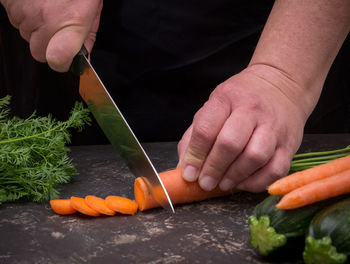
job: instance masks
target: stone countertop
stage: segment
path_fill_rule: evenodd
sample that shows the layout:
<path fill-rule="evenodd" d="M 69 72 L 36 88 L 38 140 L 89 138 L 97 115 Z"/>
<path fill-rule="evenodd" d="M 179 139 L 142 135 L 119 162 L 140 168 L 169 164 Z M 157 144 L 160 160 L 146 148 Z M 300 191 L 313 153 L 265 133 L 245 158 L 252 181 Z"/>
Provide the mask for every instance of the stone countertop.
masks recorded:
<path fill-rule="evenodd" d="M 53 213 L 48 203 L 39 203 L 19 202 L 0 205 L 0 263 L 47 263 L 78 263 L 230 263 L 303 263 L 295 256 L 271 260 L 262 258 L 250 245 L 247 219 L 256 204 L 266 197 L 266 193 L 254 194 L 242 192 L 223 198 L 217 198 L 197 203 L 175 206 L 176 213 L 172 214 L 162 208 L 158 208 L 128 216 L 123 215 L 91 217 L 77 213 L 69 216 L 61 216 Z M 101 146 L 73 146 L 70 154 L 79 173 L 71 183 L 60 186 L 60 198 L 68 198 L 74 196 L 96 195 L 102 197 L 109 195 L 120 195 L 133 198 L 133 183 L 134 177 L 120 158 L 108 144 Z M 174 168 L 177 163 L 176 142 L 148 143 L 144 147 L 158 171 Z M 305 135 L 300 152 L 327 150 L 345 147 L 350 144 L 350 134 Z"/>

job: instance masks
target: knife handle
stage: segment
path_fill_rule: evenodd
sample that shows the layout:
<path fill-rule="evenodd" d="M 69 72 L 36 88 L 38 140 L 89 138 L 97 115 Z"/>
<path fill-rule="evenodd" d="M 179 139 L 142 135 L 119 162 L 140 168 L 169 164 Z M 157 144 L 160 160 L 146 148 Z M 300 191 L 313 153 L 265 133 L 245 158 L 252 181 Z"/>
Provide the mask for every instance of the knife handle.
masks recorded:
<path fill-rule="evenodd" d="M 74 58 L 70 67 L 70 71 L 74 74 L 78 76 L 80 76 L 83 72 L 82 61 L 83 59 L 88 57 L 88 51 L 85 46 L 84 44 L 78 53 Z"/>

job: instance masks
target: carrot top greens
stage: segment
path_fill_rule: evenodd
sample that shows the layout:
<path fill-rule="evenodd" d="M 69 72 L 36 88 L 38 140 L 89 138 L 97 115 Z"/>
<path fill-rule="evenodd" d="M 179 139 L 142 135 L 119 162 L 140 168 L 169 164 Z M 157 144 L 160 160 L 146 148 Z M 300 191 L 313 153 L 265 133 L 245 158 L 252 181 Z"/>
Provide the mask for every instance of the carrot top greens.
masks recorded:
<path fill-rule="evenodd" d="M 327 163 L 332 160 L 346 156 L 350 154 L 350 146 L 345 146 L 347 147 L 339 149 L 326 151 L 312 152 L 302 153 L 294 155 L 290 168 L 290 173 L 292 173 L 310 168 L 322 164 Z"/>
<path fill-rule="evenodd" d="M 23 119 L 16 117 L 10 117 L 10 108 L 9 110 L 10 97 L 7 96 L 0 99 L 0 204 L 4 202 L 17 200 L 21 198 L 33 201 L 43 201 L 57 197 L 58 193 L 56 188 L 58 184 L 68 182 L 77 172 L 70 159 L 67 154 L 69 150 L 65 145 L 70 142 L 70 137 L 69 128 L 75 128 L 81 131 L 85 125 L 90 123 L 89 111 L 83 107 L 82 103 L 76 103 L 70 113 L 70 117 L 64 122 L 55 120 L 51 115 L 44 117 L 37 117 L 35 112 L 27 118 Z"/>

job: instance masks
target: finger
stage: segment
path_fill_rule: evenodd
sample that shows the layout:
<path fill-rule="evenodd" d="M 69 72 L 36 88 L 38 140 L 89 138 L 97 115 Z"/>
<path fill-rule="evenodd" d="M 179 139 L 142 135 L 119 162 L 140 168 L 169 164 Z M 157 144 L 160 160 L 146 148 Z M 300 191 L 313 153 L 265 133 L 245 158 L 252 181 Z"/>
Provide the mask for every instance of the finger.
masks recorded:
<path fill-rule="evenodd" d="M 268 163 L 263 168 L 252 175 L 246 179 L 237 186 L 238 189 L 253 192 L 259 192 L 266 191 L 267 187 L 275 181 L 287 175 L 290 168 L 291 156 L 292 155 L 288 155 L 284 149 L 278 148 L 274 155 Z"/>
<path fill-rule="evenodd" d="M 12 25 L 16 28 L 18 28 L 22 20 L 23 22 L 23 20 L 25 16 L 24 12 L 22 11 L 26 3 L 23 4 L 22 1 L 14 1 L 2 0 L 1 2 L 4 7 L 5 8 L 8 15 L 9 20 Z"/>
<path fill-rule="evenodd" d="M 31 16 L 24 16 L 23 19 L 19 22 L 18 27 L 21 37 L 29 42 L 30 42 L 30 38 L 33 32 L 34 32 L 38 31 L 43 23 L 42 21 L 42 17 L 41 10 L 38 8 L 31 8 L 27 10 L 29 11 L 22 11 L 25 12 L 29 12 L 33 15 Z M 35 19 L 32 18 L 35 17 Z"/>
<path fill-rule="evenodd" d="M 53 70 L 60 72 L 65 72 L 69 70 L 71 64 L 74 57 L 80 50 L 84 42 L 86 35 L 86 30 L 81 26 L 77 26 L 68 26 L 61 29 L 53 35 L 48 44 L 46 51 L 46 58 L 49 65 Z"/>
<path fill-rule="evenodd" d="M 62 24 L 60 29 L 55 33 L 48 44 L 46 52 L 46 58 L 48 63 L 51 68 L 57 71 L 62 72 L 68 71 L 70 67 L 74 57 L 79 51 L 84 43 L 89 53 L 90 53 L 96 39 L 96 35 L 99 25 L 101 12 L 103 5 L 103 1 L 89 1 L 82 5 L 80 11 L 81 15 L 77 17 L 75 12 L 70 12 L 70 20 L 68 20 Z"/>
<path fill-rule="evenodd" d="M 230 116 L 226 121 L 217 138 L 204 164 L 199 177 L 199 183 L 202 189 L 209 191 L 215 188 L 218 183 L 219 182 L 230 165 L 243 150 L 247 143 L 255 127 L 256 123 L 254 120 L 247 120 L 245 113 L 238 110 L 233 113 Z"/>
<path fill-rule="evenodd" d="M 181 166 L 181 161 L 184 155 L 185 151 L 186 150 L 189 143 L 192 132 L 192 126 L 193 128 L 192 124 L 185 132 L 178 144 L 177 149 L 178 150 L 179 162 L 178 166 Z"/>
<path fill-rule="evenodd" d="M 34 59 L 40 62 L 46 62 L 46 50 L 51 37 L 53 33 L 51 31 L 47 26 L 43 25 L 32 32 L 27 32 L 25 33 L 30 35 L 29 40 L 30 47 L 30 51 Z"/>
<path fill-rule="evenodd" d="M 92 26 L 88 35 L 86 39 L 85 40 L 84 44 L 89 53 L 91 52 L 93 47 L 96 40 L 96 37 L 100 22 L 101 10 L 102 12 L 103 5 L 103 1 L 100 1 L 99 4 L 97 13 L 95 18 L 93 21 Z"/>
<path fill-rule="evenodd" d="M 194 118 L 192 132 L 189 143 L 182 160 L 183 176 L 187 181 L 194 181 L 198 179 L 199 172 L 211 148 L 214 143 L 219 132 L 230 114 L 230 105 L 215 98 L 212 98 L 198 111 Z"/>
<path fill-rule="evenodd" d="M 243 152 L 233 163 L 226 172 L 223 178 L 219 184 L 220 189 L 225 191 L 231 189 L 249 176 L 262 167 L 271 159 L 275 151 L 277 142 L 275 138 L 271 136 L 271 129 L 265 126 L 257 127 Z"/>

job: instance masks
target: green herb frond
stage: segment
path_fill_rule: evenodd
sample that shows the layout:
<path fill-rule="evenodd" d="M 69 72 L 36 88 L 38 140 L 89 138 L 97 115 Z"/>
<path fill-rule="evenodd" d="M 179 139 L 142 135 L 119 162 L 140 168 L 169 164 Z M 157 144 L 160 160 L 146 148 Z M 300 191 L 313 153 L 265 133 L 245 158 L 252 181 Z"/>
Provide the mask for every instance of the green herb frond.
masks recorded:
<path fill-rule="evenodd" d="M 74 128 L 80 131 L 91 122 L 88 110 L 84 108 L 82 103 L 76 103 L 70 113 L 70 117 L 64 122 L 55 120 L 51 115 L 44 117 L 37 117 L 35 113 L 25 119 L 8 116 L 9 97 L 0 99 L 0 204 L 7 201 L 14 201 L 23 198 L 34 201 L 43 201 L 57 197 L 58 193 L 56 188 L 58 184 L 69 182 L 77 172 L 67 154 L 70 149 L 65 145 L 70 142 L 70 133 L 69 129 Z"/>

